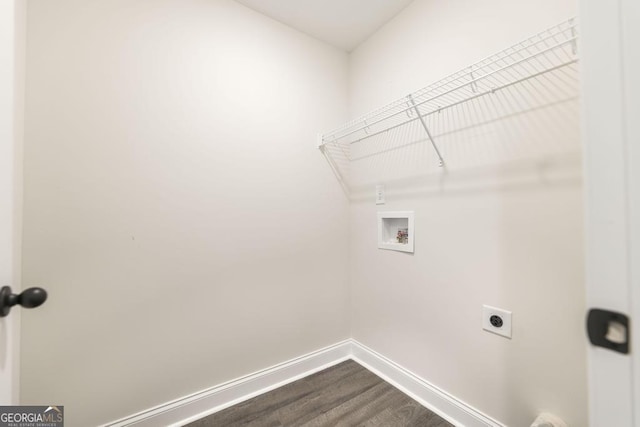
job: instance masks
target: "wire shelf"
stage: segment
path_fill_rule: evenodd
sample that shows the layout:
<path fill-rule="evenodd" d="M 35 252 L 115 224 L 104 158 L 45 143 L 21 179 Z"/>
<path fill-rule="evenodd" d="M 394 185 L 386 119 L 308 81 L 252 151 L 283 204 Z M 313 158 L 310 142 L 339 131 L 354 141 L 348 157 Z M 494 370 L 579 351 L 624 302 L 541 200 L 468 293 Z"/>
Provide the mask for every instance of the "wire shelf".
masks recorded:
<path fill-rule="evenodd" d="M 419 140 L 431 146 L 440 166 L 449 165 L 442 135 L 461 129 L 553 104 L 569 99 L 577 99 L 579 92 L 577 41 L 578 31 L 576 20 L 572 18 L 469 66 L 409 95 L 343 125 L 322 135 L 318 144 L 346 188 L 350 185 L 350 167 L 352 162 L 387 152 Z M 414 135 L 416 129 L 421 132 L 421 138 Z"/>

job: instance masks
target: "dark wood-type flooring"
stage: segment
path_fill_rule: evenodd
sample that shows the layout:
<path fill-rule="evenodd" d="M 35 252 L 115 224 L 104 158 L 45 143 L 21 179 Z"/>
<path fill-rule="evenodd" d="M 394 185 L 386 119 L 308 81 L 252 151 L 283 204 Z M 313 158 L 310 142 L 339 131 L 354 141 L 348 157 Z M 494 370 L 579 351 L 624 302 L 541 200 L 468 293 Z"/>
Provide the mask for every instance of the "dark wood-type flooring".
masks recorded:
<path fill-rule="evenodd" d="M 256 427 L 385 426 L 451 427 L 453 426 L 391 385 L 353 361 L 349 360 L 206 417 L 188 425 L 190 427 L 212 427 L 251 426 Z"/>

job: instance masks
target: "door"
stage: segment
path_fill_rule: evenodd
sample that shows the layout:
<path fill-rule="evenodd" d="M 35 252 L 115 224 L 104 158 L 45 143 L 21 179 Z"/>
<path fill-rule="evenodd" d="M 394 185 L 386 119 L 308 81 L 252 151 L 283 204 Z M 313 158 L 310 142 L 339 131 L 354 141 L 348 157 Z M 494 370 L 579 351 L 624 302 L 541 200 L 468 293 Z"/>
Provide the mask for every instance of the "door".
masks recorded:
<path fill-rule="evenodd" d="M 585 147 L 587 299 L 588 309 L 598 308 L 626 315 L 631 319 L 631 350 L 629 355 L 591 345 L 588 349 L 590 421 L 591 427 L 631 427 L 640 424 L 640 352 L 635 349 L 640 341 L 640 328 L 633 328 L 633 321 L 640 318 L 640 69 L 638 42 L 640 38 L 640 9 L 637 0 L 581 0 L 580 6 L 581 48 L 581 72 L 583 84 L 583 126 Z"/>
<path fill-rule="evenodd" d="M 18 147 L 20 131 L 20 116 L 17 112 L 21 103 L 17 101 L 16 92 L 22 77 L 16 78 L 18 42 L 23 38 L 17 31 L 20 12 L 25 2 L 21 0 L 2 0 L 0 4 L 0 287 L 7 285 L 13 286 L 14 292 L 18 286 L 13 266 L 17 264 L 15 256 L 18 252 L 19 236 L 16 218 L 16 192 L 18 187 L 15 181 L 16 147 Z M 0 405 L 18 404 L 18 331 L 19 313 L 13 312 L 9 316 L 0 318 Z"/>

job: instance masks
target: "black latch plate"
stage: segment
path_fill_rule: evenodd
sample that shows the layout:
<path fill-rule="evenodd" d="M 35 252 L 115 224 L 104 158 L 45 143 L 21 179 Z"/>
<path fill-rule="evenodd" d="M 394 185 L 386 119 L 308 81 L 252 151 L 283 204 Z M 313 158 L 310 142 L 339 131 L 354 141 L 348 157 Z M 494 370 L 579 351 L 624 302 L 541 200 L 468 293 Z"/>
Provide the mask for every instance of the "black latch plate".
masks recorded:
<path fill-rule="evenodd" d="M 625 354 L 629 354 L 629 318 L 624 314 L 606 310 L 598 309 L 590 309 L 587 318 L 587 330 L 590 342 L 594 345 L 609 349 L 618 352 Z M 607 338 L 610 322 L 615 322 L 625 326 L 626 341 L 621 343 L 612 342 Z"/>

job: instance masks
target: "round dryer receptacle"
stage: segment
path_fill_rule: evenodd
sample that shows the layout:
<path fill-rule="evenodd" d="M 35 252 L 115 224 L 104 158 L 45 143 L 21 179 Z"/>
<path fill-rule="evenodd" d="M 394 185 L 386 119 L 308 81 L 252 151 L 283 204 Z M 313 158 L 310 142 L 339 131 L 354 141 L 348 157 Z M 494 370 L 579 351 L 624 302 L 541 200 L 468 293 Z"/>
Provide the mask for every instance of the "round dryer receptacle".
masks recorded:
<path fill-rule="evenodd" d="M 489 320 L 490 320 L 491 325 L 497 328 L 499 328 L 503 326 L 503 321 L 501 317 L 497 315 L 492 315 Z"/>

